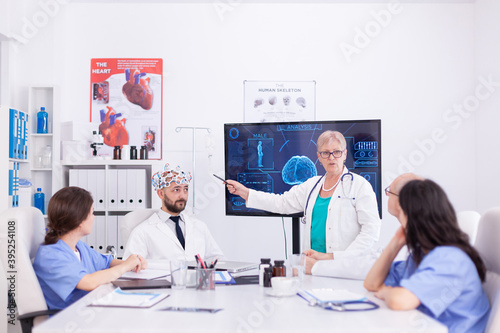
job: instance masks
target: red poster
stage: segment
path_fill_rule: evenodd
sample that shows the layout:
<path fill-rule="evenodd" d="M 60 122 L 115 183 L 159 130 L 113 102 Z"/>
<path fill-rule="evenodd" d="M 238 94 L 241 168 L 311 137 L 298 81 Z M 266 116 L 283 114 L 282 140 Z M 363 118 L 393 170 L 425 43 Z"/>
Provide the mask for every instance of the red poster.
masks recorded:
<path fill-rule="evenodd" d="M 91 103 L 90 122 L 99 123 L 99 128 L 104 138 L 104 148 L 99 152 L 103 155 L 112 155 L 113 146 L 121 146 L 125 145 L 136 146 L 139 151 L 142 145 L 147 147 L 149 159 L 161 159 L 162 145 L 162 92 L 163 88 L 162 81 L 162 59 L 91 59 Z"/>

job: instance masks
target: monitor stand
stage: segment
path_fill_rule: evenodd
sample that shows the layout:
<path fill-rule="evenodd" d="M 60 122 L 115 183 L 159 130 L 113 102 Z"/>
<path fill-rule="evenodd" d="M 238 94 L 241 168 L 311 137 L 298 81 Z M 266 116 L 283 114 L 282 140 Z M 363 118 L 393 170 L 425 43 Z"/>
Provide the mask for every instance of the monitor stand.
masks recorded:
<path fill-rule="evenodd" d="M 296 217 L 292 217 L 292 253 L 295 254 L 300 254 L 300 218 Z"/>

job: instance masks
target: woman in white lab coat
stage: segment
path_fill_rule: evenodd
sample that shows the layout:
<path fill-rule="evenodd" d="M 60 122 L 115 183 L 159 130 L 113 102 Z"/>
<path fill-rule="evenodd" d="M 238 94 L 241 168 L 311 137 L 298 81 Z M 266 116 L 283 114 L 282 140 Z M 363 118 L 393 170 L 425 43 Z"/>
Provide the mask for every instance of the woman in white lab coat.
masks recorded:
<path fill-rule="evenodd" d="M 327 276 L 350 277 L 363 279 L 366 272 L 371 266 L 372 260 L 367 260 L 367 256 L 371 256 L 373 245 L 378 241 L 380 230 L 380 222 L 375 194 L 369 182 L 362 177 L 348 171 L 344 164 L 347 156 L 346 142 L 344 136 L 338 131 L 326 131 L 319 136 L 317 143 L 317 156 L 326 171 L 325 176 L 316 176 L 299 185 L 293 187 L 282 195 L 273 194 L 252 190 L 233 180 L 227 180 L 227 187 L 231 194 L 239 195 L 246 200 L 247 207 L 259 209 L 281 214 L 291 214 L 305 212 L 302 231 L 302 250 L 308 257 L 306 265 L 306 273 L 310 274 Z"/>

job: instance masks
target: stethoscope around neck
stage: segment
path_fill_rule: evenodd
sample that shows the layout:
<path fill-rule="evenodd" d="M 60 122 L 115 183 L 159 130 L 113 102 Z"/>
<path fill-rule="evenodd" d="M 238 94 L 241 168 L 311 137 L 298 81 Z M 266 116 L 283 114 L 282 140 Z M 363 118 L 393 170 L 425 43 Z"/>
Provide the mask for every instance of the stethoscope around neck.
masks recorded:
<path fill-rule="evenodd" d="M 306 205 L 304 210 L 303 217 L 300 218 L 302 224 L 306 224 L 306 214 L 308 206 L 311 196 L 313 192 L 317 186 L 326 175 L 326 174 L 319 178 L 319 179 L 309 193 L 308 197 L 307 198 Z M 347 169 L 347 173 L 345 173 L 341 176 L 340 181 L 342 188 L 343 198 L 348 198 L 345 192 L 345 188 L 344 179 L 347 175 L 348 176 L 352 179 L 350 179 L 351 185 L 348 192 L 349 195 L 352 187 L 352 183 L 354 178 L 352 173 L 351 173 L 349 169 Z M 353 197 L 349 199 L 355 200 L 355 198 Z M 338 197 L 341 198 L 341 196 Z"/>

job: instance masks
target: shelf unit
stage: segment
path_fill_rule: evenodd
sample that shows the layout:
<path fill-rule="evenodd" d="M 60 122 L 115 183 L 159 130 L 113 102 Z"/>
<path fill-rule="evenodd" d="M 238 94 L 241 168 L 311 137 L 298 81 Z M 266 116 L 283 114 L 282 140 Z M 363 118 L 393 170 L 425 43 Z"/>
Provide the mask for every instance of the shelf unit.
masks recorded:
<path fill-rule="evenodd" d="M 125 244 L 122 244 L 118 230 L 121 217 L 135 209 L 121 208 L 110 208 L 109 192 L 110 186 L 110 176 L 111 170 L 118 170 L 141 169 L 145 170 L 145 176 L 144 180 L 145 188 L 145 208 L 152 208 L 152 192 L 151 179 L 153 167 L 151 160 L 84 160 L 76 163 L 61 161 L 63 182 L 63 186 L 70 186 L 70 170 L 74 169 L 87 170 L 104 170 L 104 199 L 103 208 L 96 208 L 96 201 L 95 206 L 96 221 L 94 223 L 93 231 L 97 240 L 95 249 L 102 253 L 106 253 L 106 249 L 108 245 L 115 245 L 118 257 L 122 256 Z M 104 242 L 104 246 L 97 245 L 100 242 Z M 86 241 L 91 245 L 94 241 Z M 85 188 L 82 184 L 78 186 Z M 86 189 L 92 192 L 88 187 Z M 94 201 L 96 199 L 94 194 Z"/>
<path fill-rule="evenodd" d="M 53 86 L 33 86 L 29 88 L 29 94 L 28 112 L 30 116 L 29 131 L 30 135 L 29 140 L 28 158 L 29 162 L 29 173 L 27 176 L 31 181 L 33 185 L 32 190 L 32 197 L 39 187 L 45 195 L 45 211 L 47 211 L 47 204 L 52 195 L 60 186 L 58 167 L 55 163 L 56 159 L 55 156 L 59 156 L 59 146 L 55 144 L 58 140 L 53 133 L 53 128 L 58 126 L 57 118 L 58 96 L 57 88 Z M 37 114 L 41 107 L 45 107 L 45 110 L 48 114 L 48 133 L 37 133 Z M 43 150 L 46 146 L 50 146 L 51 154 L 49 163 L 43 161 L 47 164 L 46 168 L 41 165 L 42 161 Z"/>

